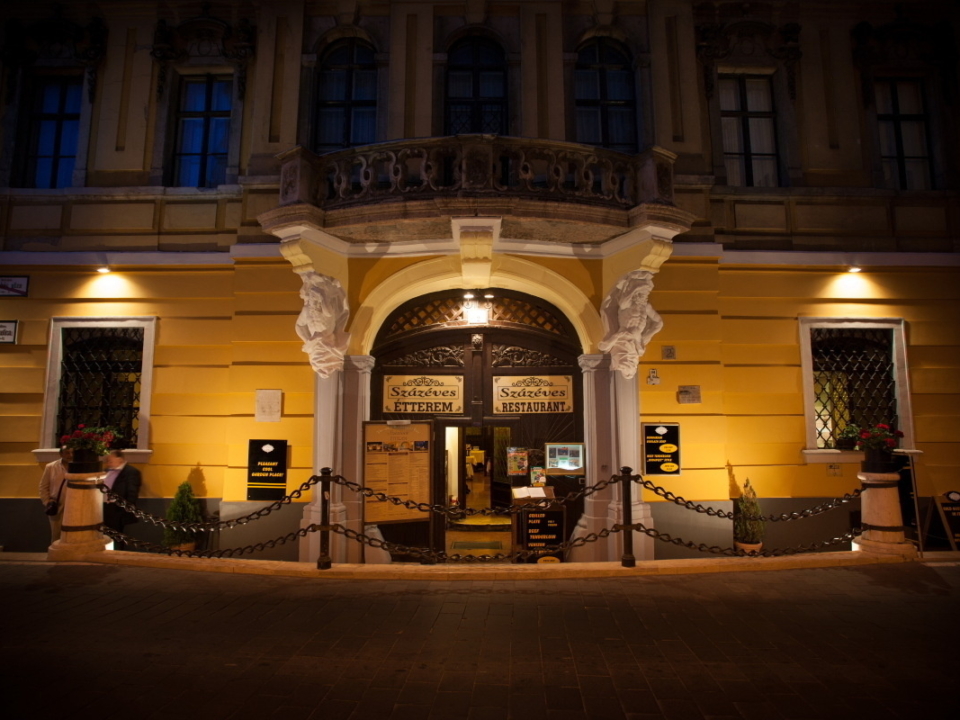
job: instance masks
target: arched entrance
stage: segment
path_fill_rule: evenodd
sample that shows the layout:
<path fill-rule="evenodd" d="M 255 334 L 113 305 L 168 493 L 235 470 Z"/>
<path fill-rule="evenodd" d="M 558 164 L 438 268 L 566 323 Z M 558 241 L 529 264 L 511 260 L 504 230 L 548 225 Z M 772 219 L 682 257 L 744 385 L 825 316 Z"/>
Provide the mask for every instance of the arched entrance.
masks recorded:
<path fill-rule="evenodd" d="M 530 484 L 530 474 L 509 473 L 508 452 L 513 448 L 527 451 L 528 467 L 542 467 L 545 442 L 583 442 L 582 377 L 577 358 L 584 352 L 572 325 L 556 307 L 536 297 L 499 287 L 478 291 L 448 290 L 417 297 L 398 307 L 381 326 L 370 354 L 375 358 L 371 387 L 371 420 L 432 420 L 435 428 L 434 500 L 447 503 L 454 501 L 470 508 L 510 505 L 512 498 L 511 487 Z M 398 403 L 385 396 L 384 386 L 395 386 L 405 381 L 451 383 L 461 388 L 461 401 L 446 408 L 417 402 Z M 387 540 L 408 545 L 443 547 L 446 528 L 437 522 L 431 535 L 428 521 L 383 525 L 380 529 Z M 536 386 L 551 382 L 570 389 L 566 402 L 497 402 L 495 389 L 520 382 Z M 557 496 L 581 487 L 577 477 L 549 476 Z M 582 513 L 582 505 L 567 509 L 567 537 Z M 503 549 L 509 552 L 509 537 Z M 509 526 L 497 528 L 509 532 Z"/>

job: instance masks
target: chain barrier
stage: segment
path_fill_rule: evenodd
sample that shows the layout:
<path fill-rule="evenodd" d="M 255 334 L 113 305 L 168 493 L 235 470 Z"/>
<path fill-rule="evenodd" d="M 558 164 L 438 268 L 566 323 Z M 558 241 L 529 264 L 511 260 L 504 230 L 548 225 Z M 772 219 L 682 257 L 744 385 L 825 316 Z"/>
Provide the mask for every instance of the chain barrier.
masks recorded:
<path fill-rule="evenodd" d="M 853 492 L 846 494 L 840 498 L 836 498 L 809 509 L 776 515 L 761 516 L 743 515 L 744 520 L 773 522 L 797 520 L 815 516 L 839 507 L 861 497 L 863 490 L 856 488 Z M 734 520 L 734 513 L 702 505 L 685 499 L 638 475 L 630 477 L 631 481 L 638 484 L 671 502 L 699 513 L 730 520 Z"/>
<path fill-rule="evenodd" d="M 588 497 L 622 480 L 619 476 L 613 476 L 608 480 L 601 480 L 594 485 L 558 498 L 547 498 L 521 506 L 498 507 L 492 508 L 472 509 L 413 501 L 378 492 L 338 475 L 328 478 L 333 482 L 369 498 L 414 510 L 437 513 L 454 520 L 469 516 L 481 515 L 510 516 L 532 509 L 547 509 L 558 505 L 571 504 L 582 498 Z"/>
<path fill-rule="evenodd" d="M 104 526 L 99 529 L 110 538 L 148 551 L 181 557 L 210 558 L 236 557 L 277 547 L 319 531 L 333 532 L 371 547 L 416 558 L 424 562 L 488 562 L 521 561 L 540 556 L 567 552 L 629 528 L 657 540 L 704 553 L 734 557 L 776 557 L 810 552 L 851 541 L 862 534 L 862 529 L 854 529 L 842 536 L 811 544 L 757 552 L 688 541 L 647 527 L 639 522 L 608 528 L 555 545 L 492 555 L 465 555 L 396 544 L 358 532 L 339 524 L 323 525 L 313 524 L 274 539 L 240 547 L 217 550 L 188 550 L 163 546 L 130 537 Z M 205 532 L 244 525 L 268 515 L 302 496 L 304 492 L 323 480 L 331 481 L 366 497 L 425 512 L 435 512 L 454 520 L 471 515 L 516 515 L 522 512 L 575 502 L 622 480 L 639 484 L 667 500 L 702 514 L 733 520 L 734 513 L 693 503 L 637 475 L 629 475 L 629 468 L 624 468 L 624 475 L 611 477 L 585 489 L 559 498 L 547 498 L 528 505 L 468 510 L 460 507 L 418 502 L 376 492 L 338 475 L 313 476 L 296 490 L 267 506 L 240 518 L 224 521 L 182 523 L 157 517 L 142 511 L 100 485 L 99 489 L 108 499 L 138 518 L 159 526 L 182 532 Z M 768 516 L 748 516 L 747 519 L 775 522 L 806 518 L 831 510 L 861 496 L 861 489 L 807 510 Z"/>
<path fill-rule="evenodd" d="M 324 478 L 314 475 L 289 494 L 265 507 L 241 517 L 223 521 L 208 521 L 192 523 L 184 523 L 161 518 L 146 512 L 113 493 L 103 484 L 97 485 L 100 492 L 104 494 L 110 503 L 114 503 L 139 519 L 164 528 L 168 528 L 181 532 L 212 532 L 219 529 L 229 529 L 246 524 L 265 517 L 285 505 L 302 496 L 304 492 L 320 482 Z"/>

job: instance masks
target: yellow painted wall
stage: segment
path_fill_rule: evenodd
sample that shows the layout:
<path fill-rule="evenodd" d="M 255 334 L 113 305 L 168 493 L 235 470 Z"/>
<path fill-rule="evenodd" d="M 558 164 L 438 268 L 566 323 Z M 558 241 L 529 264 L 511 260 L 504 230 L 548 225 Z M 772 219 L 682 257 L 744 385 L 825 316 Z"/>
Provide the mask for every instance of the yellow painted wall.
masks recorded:
<path fill-rule="evenodd" d="M 29 451 L 51 443 L 39 441 L 51 316 L 159 316 L 154 367 L 150 436 L 151 462 L 143 466 L 143 497 L 170 497 L 183 480 L 203 478 L 198 495 L 245 501 L 248 439 L 287 439 L 291 447 L 288 489 L 296 488 L 311 475 L 314 378 L 294 326 L 301 307 L 299 278 L 284 259 L 244 260 L 218 268 L 128 268 L 101 277 L 89 269 L 37 267 L 18 268 L 18 272 L 30 276 L 29 298 L 0 298 L 0 315 L 21 320 L 20 345 L 0 346 L 0 498 L 35 497 L 42 468 Z M 283 419 L 278 423 L 259 423 L 254 420 L 256 389 L 283 389 Z"/>
<path fill-rule="evenodd" d="M 837 497 L 859 486 L 857 464 L 842 464 L 840 477 L 829 477 L 827 464 L 806 463 L 802 454 L 805 444 L 799 317 L 905 318 L 916 444 L 924 454 L 916 461 L 920 495 L 933 495 L 960 487 L 960 309 L 960 290 L 954 270 L 892 268 L 868 271 L 859 275 L 809 268 L 792 269 L 718 265 L 714 260 L 685 258 L 666 262 L 656 279 L 651 301 L 664 319 L 664 328 L 650 343 L 639 370 L 642 422 L 681 422 L 682 476 L 660 483 L 689 499 L 727 499 L 730 495 L 729 471 L 741 484 L 748 476 L 761 497 Z M 702 404 L 680 405 L 676 393 L 679 385 L 701 385 Z M 664 344 L 676 347 L 677 360 L 660 360 Z M 645 378 L 653 367 L 662 379 L 660 385 L 648 385 Z M 658 500 L 651 492 L 645 499 Z"/>

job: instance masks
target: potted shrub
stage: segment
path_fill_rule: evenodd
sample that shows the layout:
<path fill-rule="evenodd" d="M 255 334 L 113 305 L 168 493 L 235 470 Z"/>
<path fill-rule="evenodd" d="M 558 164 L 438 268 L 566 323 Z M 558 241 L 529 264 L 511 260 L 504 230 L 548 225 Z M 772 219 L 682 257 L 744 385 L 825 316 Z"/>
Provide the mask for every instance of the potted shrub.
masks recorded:
<path fill-rule="evenodd" d="M 878 423 L 872 426 L 861 430 L 857 443 L 856 448 L 864 452 L 864 459 L 861 464 L 861 471 L 867 473 L 893 473 L 897 472 L 892 453 L 893 449 L 897 447 L 899 440 L 904 435 L 901 431 L 892 429 L 890 425 Z"/>
<path fill-rule="evenodd" d="M 861 428 L 857 425 L 853 423 L 849 423 L 835 435 L 835 448 L 841 450 L 854 450 L 857 442 L 860 438 Z"/>
<path fill-rule="evenodd" d="M 735 500 L 734 521 L 734 535 L 735 547 L 748 553 L 758 553 L 761 549 L 765 531 L 765 524 L 763 520 L 758 518 L 763 514 L 754 488 L 750 483 L 749 479 L 746 479 L 740 497 Z"/>
<path fill-rule="evenodd" d="M 184 481 L 179 486 L 165 516 L 167 520 L 182 523 L 196 523 L 203 521 L 200 502 L 193 493 L 192 487 L 188 481 Z M 196 548 L 196 534 L 192 531 L 186 530 L 182 531 L 172 528 L 164 527 L 164 544 L 172 549 L 185 550 L 192 550 Z"/>

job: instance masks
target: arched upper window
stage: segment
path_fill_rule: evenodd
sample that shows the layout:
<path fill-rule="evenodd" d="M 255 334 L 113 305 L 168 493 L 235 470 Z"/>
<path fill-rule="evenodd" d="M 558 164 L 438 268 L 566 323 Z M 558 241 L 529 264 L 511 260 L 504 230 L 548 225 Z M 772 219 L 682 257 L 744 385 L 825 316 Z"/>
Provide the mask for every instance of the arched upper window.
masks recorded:
<path fill-rule="evenodd" d="M 445 114 L 445 134 L 450 135 L 475 133 L 506 134 L 508 126 L 506 89 L 507 81 L 506 58 L 503 48 L 493 41 L 479 37 L 469 37 L 456 43 L 448 54 Z"/>
<path fill-rule="evenodd" d="M 576 114 L 576 142 L 599 146 L 626 153 L 638 153 L 635 78 L 629 53 L 618 43 L 608 38 L 595 38 L 583 45 L 579 51 L 574 76 L 574 91 Z"/>
<path fill-rule="evenodd" d="M 349 147 L 371 144 L 376 140 L 377 88 L 377 70 L 373 47 L 352 37 L 334 44 L 323 54 L 318 66 L 313 146 L 314 152 L 321 154 Z"/>

